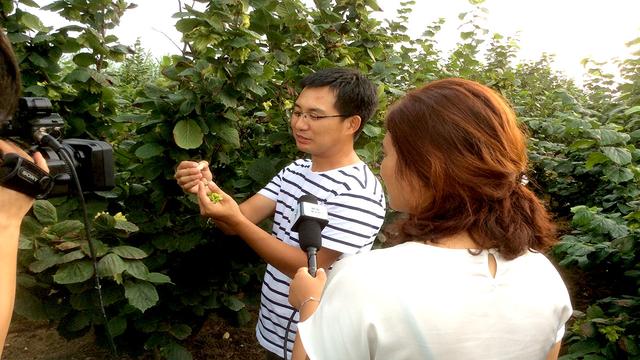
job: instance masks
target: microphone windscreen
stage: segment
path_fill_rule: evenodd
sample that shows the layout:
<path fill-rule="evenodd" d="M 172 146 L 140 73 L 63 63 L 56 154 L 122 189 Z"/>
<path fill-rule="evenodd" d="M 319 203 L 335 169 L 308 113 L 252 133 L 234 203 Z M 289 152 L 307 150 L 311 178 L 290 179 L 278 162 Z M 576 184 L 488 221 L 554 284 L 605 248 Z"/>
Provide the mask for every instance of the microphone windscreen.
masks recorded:
<path fill-rule="evenodd" d="M 322 245 L 322 239 L 321 235 L 322 227 L 320 223 L 312 219 L 308 219 L 301 222 L 298 228 L 298 237 L 301 248 L 306 252 L 308 248 L 312 247 L 316 249 L 320 249 Z"/>
<path fill-rule="evenodd" d="M 321 232 L 326 222 L 326 209 L 324 214 L 320 210 L 324 210 L 324 207 L 318 205 L 318 200 L 316 196 L 310 194 L 306 194 L 299 197 L 298 201 L 298 205 L 300 208 L 300 213 L 302 216 L 296 222 L 297 226 L 295 226 L 298 236 L 300 247 L 305 251 L 310 248 L 320 249 L 322 244 Z M 315 204 L 311 207 L 304 207 L 305 202 L 307 204 Z M 322 219 L 317 218 L 318 214 L 325 217 Z M 311 213 L 306 213 L 311 209 Z M 316 213 L 312 211 L 316 209 Z"/>

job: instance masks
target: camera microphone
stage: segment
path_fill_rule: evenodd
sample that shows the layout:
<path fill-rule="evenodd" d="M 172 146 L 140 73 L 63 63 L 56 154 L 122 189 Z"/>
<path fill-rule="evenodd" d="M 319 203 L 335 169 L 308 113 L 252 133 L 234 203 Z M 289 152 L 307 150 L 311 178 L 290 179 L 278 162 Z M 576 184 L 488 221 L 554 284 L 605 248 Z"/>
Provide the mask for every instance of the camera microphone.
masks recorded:
<path fill-rule="evenodd" d="M 307 253 L 308 261 L 308 270 L 311 275 L 315 277 L 317 269 L 317 263 L 316 254 L 322 245 L 321 231 L 328 222 L 328 214 L 326 208 L 318 203 L 317 197 L 309 194 L 301 196 L 298 201 L 298 207 L 294 216 L 295 221 L 293 223 L 292 230 L 298 232 L 298 237 L 301 248 Z"/>

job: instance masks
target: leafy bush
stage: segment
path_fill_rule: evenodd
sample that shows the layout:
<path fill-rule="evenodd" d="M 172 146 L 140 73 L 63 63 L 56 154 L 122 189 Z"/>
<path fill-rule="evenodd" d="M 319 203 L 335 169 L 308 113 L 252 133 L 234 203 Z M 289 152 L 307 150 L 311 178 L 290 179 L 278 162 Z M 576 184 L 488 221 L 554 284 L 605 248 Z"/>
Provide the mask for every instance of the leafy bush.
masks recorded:
<path fill-rule="evenodd" d="M 407 90 L 431 80 L 451 76 L 467 77 L 493 86 L 512 102 L 520 119 L 529 129 L 530 178 L 560 223 L 563 237 L 552 253 L 567 274 L 583 273 L 587 280 L 574 286 L 592 286 L 595 290 L 589 298 L 574 290 L 575 316 L 570 325 L 564 359 L 638 358 L 640 264 L 637 247 L 640 230 L 638 144 L 640 137 L 640 56 L 618 62 L 624 80 L 619 85 L 594 62 L 584 61 L 589 74 L 583 89 L 552 70 L 552 57 L 544 55 L 537 61 L 516 63 L 517 40 L 490 33 L 482 26 L 484 11 L 477 2 L 461 15 L 460 42 L 447 57 L 437 50 L 435 38 L 445 19 L 429 24 L 420 38 L 412 39 L 406 33 L 406 23 L 414 1 L 403 2 L 395 20 L 377 21 L 370 14 L 379 9 L 374 0 L 316 1 L 313 9 L 296 0 L 211 1 L 203 11 L 187 6 L 175 16 L 177 29 L 184 35 L 185 51 L 160 60 L 160 74 L 145 82 L 131 76 L 132 65 L 146 68 L 139 45 L 131 50 L 109 34 L 129 5 L 122 1 L 69 2 L 56 0 L 46 8 L 80 24 L 53 30 L 16 5 L 37 6 L 30 0 L 2 2 L 0 24 L 7 29 L 21 61 L 25 94 L 51 96 L 69 123 L 69 133 L 103 138 L 115 145 L 118 171 L 116 189 L 91 195 L 89 205 L 97 245 L 98 273 L 102 275 L 109 329 L 120 347 L 136 353 L 143 347 L 170 359 L 191 358 L 180 342 L 198 331 L 208 312 L 215 311 L 246 323 L 252 320 L 246 305 L 256 302 L 264 264 L 243 242 L 209 227 L 199 218 L 195 198 L 183 194 L 172 177 L 176 163 L 186 159 L 208 159 L 219 184 L 241 201 L 262 187 L 278 169 L 299 155 L 290 137 L 286 111 L 292 107 L 300 79 L 316 69 L 334 66 L 353 66 L 370 75 L 379 88 L 380 110 L 357 141 L 357 153 L 375 169 L 381 157 L 382 122 L 385 109 Z M 93 326 L 103 335 L 104 323 L 97 307 L 91 278 L 94 273 L 82 231 L 77 200 L 66 198 L 37 203 L 33 215 L 25 220 L 21 242 L 21 271 L 16 312 L 34 318 L 54 320 L 65 337 L 78 336 Z M 123 212 L 128 220 L 108 214 Z M 640 44 L 640 39 L 629 42 L 632 47 Z"/>

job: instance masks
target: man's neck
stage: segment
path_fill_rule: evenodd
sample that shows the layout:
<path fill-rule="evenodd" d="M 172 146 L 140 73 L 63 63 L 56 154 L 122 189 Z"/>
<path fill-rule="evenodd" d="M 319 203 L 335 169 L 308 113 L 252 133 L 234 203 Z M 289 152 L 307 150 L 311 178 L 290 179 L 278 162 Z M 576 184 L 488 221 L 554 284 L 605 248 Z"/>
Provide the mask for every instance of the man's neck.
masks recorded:
<path fill-rule="evenodd" d="M 353 149 L 350 149 L 350 151 L 339 155 L 334 155 L 329 157 L 325 157 L 316 155 L 311 156 L 312 161 L 312 165 L 311 170 L 315 172 L 322 172 L 340 168 L 360 162 L 361 160 Z"/>

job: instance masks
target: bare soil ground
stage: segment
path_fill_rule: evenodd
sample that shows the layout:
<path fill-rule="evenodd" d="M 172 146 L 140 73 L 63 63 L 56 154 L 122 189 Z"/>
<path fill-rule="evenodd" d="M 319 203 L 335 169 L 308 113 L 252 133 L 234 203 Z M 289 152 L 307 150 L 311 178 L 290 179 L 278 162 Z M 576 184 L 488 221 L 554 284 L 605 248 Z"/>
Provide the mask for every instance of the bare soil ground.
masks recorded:
<path fill-rule="evenodd" d="M 3 360 L 64 360 L 90 360 L 105 359 L 105 352 L 95 346 L 92 333 L 80 338 L 68 341 L 58 335 L 55 328 L 46 322 L 29 321 L 18 317 L 14 315 L 4 347 L 3 356 Z"/>
<path fill-rule="evenodd" d="M 55 327 L 45 322 L 35 322 L 14 316 L 3 351 L 2 360 L 92 360 L 113 359 L 108 351 L 95 345 L 93 332 L 80 338 L 68 341 L 58 335 Z M 228 359 L 264 360 L 264 352 L 255 339 L 255 323 L 244 327 L 237 327 L 230 325 L 223 318 L 211 315 L 198 333 L 185 344 L 195 360 L 206 359 Z M 134 358 L 127 356 L 121 356 L 118 360 L 151 360 L 155 358 L 151 355 L 138 358 Z"/>

